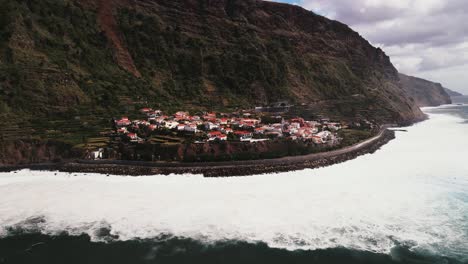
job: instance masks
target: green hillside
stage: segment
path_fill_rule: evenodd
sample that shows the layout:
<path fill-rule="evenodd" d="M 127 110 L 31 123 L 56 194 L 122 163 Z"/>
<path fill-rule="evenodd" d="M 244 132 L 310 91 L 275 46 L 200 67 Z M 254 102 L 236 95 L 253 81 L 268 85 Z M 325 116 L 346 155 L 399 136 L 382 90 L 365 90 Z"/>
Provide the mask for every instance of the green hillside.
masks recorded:
<path fill-rule="evenodd" d="M 318 106 L 325 113 L 351 118 L 357 114 L 381 122 L 411 122 L 422 118 L 422 114 L 401 88 L 396 71 L 383 51 L 375 48 L 344 24 L 327 19 L 295 6 L 253 0 L 217 1 L 211 3 L 203 0 L 177 1 L 134 1 L 132 5 L 126 1 L 48 0 L 0 0 L 0 111 L 0 115 L 9 124 L 2 131 L 2 140 L 27 137 L 52 138 L 77 143 L 109 126 L 110 117 L 122 114 L 133 114 L 138 107 L 148 105 L 168 111 L 201 109 L 218 110 L 253 107 L 283 100 L 315 110 Z"/>

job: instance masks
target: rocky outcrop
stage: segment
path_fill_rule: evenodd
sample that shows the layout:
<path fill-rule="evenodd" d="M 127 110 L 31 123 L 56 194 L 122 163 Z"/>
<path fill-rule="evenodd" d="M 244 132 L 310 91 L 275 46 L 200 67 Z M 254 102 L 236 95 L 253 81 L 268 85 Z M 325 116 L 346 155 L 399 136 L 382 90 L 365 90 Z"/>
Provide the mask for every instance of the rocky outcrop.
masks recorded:
<path fill-rule="evenodd" d="M 111 0 L 100 0 L 98 8 L 98 21 L 99 25 L 104 32 L 109 41 L 109 45 L 113 48 L 114 56 L 116 61 L 122 68 L 126 70 L 132 74 L 136 77 L 141 77 L 140 73 L 136 67 L 132 58 L 122 38 L 120 31 L 118 30 L 117 23 L 114 16 L 114 12 L 117 10 L 116 5 L 117 1 Z"/>
<path fill-rule="evenodd" d="M 435 83 L 430 81 L 415 77 L 400 74 L 400 79 L 403 86 L 411 98 L 419 107 L 433 106 L 437 106 L 445 104 L 449 104 L 452 102 L 449 96 L 443 87 L 440 83 Z"/>
<path fill-rule="evenodd" d="M 73 149 L 71 145 L 55 141 L 29 140 L 16 140 L 18 141 L 4 142 L 0 142 L 0 165 L 15 165 L 41 163 L 56 162 L 73 158 L 80 158 L 84 157 L 84 153 L 78 149 Z"/>

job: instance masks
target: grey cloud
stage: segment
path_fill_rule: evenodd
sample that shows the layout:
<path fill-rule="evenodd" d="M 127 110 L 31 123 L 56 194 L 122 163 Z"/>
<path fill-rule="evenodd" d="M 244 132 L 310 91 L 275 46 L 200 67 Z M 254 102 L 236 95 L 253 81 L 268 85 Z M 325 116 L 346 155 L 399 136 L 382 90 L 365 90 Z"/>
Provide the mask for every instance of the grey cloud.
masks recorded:
<path fill-rule="evenodd" d="M 371 41 L 388 45 L 398 45 L 414 43 L 429 43 L 436 46 L 444 45 L 462 42 L 467 38 L 468 29 L 459 23 L 468 20 L 468 14 L 458 15 L 451 15 L 445 14 L 428 17 L 424 17 L 398 18 L 394 20 L 395 26 L 382 27 L 370 25 L 365 29 Z"/>
<path fill-rule="evenodd" d="M 454 89 L 468 90 L 464 84 L 468 82 L 468 76 L 463 71 L 468 68 L 468 26 L 466 26 L 468 19 L 468 0 L 375 0 L 371 1 L 365 0 L 298 0 L 299 4 L 305 8 L 319 13 L 347 24 L 374 44 L 380 46 L 387 52 L 398 67 L 412 74 L 430 78 L 432 74 L 443 82 L 455 85 Z M 451 78 L 457 77 L 456 81 Z"/>
<path fill-rule="evenodd" d="M 442 45 L 454 43 L 461 41 L 467 37 L 468 29 L 465 25 L 468 20 L 468 2 L 464 0 L 446 0 L 443 5 L 435 7 L 427 12 L 417 9 L 421 6 L 414 6 L 407 8 L 397 4 L 393 5 L 386 0 L 376 1 L 370 6 L 369 1 L 361 0 L 350 1 L 342 0 L 303 0 L 301 3 L 304 7 L 312 9 L 317 8 L 324 8 L 326 13 L 334 14 L 333 18 L 348 24 L 362 33 L 372 42 L 388 45 L 397 45 L 413 43 L 425 43 L 429 42 L 435 45 Z M 420 1 L 420 5 L 431 5 L 430 1 Z M 391 26 L 384 26 L 387 24 L 394 24 Z"/>

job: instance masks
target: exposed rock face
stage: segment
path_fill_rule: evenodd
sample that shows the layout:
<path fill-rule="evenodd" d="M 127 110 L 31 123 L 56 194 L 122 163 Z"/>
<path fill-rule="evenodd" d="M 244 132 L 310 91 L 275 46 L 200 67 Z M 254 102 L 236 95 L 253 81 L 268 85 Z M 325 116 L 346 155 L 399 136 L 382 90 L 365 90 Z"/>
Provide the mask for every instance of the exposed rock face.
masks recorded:
<path fill-rule="evenodd" d="M 333 111 L 334 116 L 359 116 L 385 123 L 390 122 L 410 123 L 423 118 L 423 114 L 408 97 L 399 82 L 398 73 L 382 50 L 373 47 L 357 33 L 344 24 L 328 19 L 296 6 L 256 0 L 133 0 L 104 0 L 100 1 L 76 0 L 12 1 L 0 0 L 5 14 L 1 24 L 0 53 L 0 66 L 12 70 L 14 74 L 0 73 L 1 97 L 0 110 L 12 114 L 38 116 L 48 116 L 52 113 L 68 111 L 74 115 L 87 114 L 92 107 L 94 116 L 122 112 L 122 100 L 158 105 L 163 109 L 186 108 L 206 109 L 248 107 L 283 100 L 298 104 L 305 104 L 326 114 Z M 54 89 L 55 97 L 64 99 L 55 104 L 36 102 L 36 93 L 47 94 L 48 83 L 63 85 Z M 44 70 L 55 71 L 47 80 L 36 76 Z M 22 43 L 10 36 L 20 35 L 29 41 Z"/>
<path fill-rule="evenodd" d="M 105 33 L 110 45 L 113 49 L 116 62 L 123 68 L 131 73 L 136 77 L 141 77 L 140 72 L 136 68 L 134 64 L 133 59 L 130 54 L 123 40 L 117 25 L 114 15 L 117 9 L 115 1 L 111 0 L 99 0 L 98 15 L 98 22 L 100 27 Z"/>
<path fill-rule="evenodd" d="M 415 77 L 400 74 L 400 79 L 403 86 L 408 93 L 418 106 L 422 107 L 431 106 L 437 106 L 445 104 L 449 104 L 452 102 L 449 96 L 443 87 L 440 83 L 435 83 L 430 81 Z"/>
<path fill-rule="evenodd" d="M 0 165 L 15 165 L 61 161 L 62 159 L 77 158 L 83 157 L 84 153 L 77 149 L 72 149 L 72 146 L 60 142 L 52 141 L 24 140 L 17 140 L 19 141 L 4 143 L 0 144 L 1 149 L 0 156 Z"/>

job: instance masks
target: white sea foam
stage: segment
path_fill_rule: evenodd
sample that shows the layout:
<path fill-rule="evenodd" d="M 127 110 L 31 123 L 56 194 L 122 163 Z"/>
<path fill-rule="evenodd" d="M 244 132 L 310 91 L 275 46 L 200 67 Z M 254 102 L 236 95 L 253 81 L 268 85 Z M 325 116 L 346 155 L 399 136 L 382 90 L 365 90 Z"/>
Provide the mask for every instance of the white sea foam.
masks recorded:
<path fill-rule="evenodd" d="M 65 230 L 75 233 L 86 232 L 91 234 L 102 225 L 111 225 L 112 233 L 119 235 L 120 239 L 148 238 L 167 233 L 207 240 L 240 239 L 251 241 L 263 241 L 274 247 L 315 249 L 341 246 L 378 252 L 389 252 L 395 241 L 408 243 L 418 248 L 439 253 L 468 254 L 462 245 L 468 244 L 468 136 L 468 126 L 456 118 L 448 115 L 431 114 L 430 120 L 408 128 L 408 132 L 397 132 L 397 139 L 386 145 L 377 153 L 362 156 L 354 160 L 327 168 L 286 173 L 234 178 L 206 178 L 188 175 L 182 176 L 128 177 L 58 173 L 23 170 L 15 173 L 0 173 L 0 226 L 5 228 L 31 217 L 42 216 L 47 220 L 42 225 L 44 232 L 55 232 Z"/>

